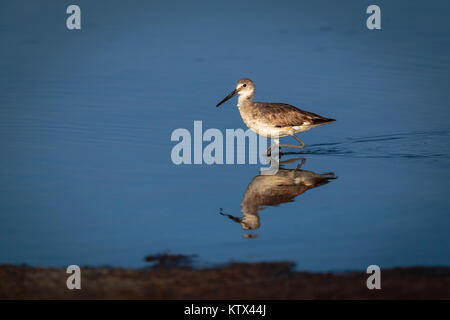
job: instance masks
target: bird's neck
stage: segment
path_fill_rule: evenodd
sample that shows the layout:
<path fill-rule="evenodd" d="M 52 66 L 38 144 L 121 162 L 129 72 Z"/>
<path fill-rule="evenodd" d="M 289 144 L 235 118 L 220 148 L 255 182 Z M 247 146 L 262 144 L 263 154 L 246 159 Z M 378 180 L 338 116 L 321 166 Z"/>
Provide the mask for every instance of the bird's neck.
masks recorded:
<path fill-rule="evenodd" d="M 239 95 L 238 101 L 238 105 L 236 105 L 240 108 L 243 108 L 249 105 L 253 102 L 253 94 L 249 95 Z"/>

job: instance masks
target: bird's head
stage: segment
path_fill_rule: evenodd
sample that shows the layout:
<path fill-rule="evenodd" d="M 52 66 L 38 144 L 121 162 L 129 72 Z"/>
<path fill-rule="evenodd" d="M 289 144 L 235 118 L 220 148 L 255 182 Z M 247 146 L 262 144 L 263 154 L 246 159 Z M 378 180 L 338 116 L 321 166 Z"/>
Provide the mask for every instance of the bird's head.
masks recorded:
<path fill-rule="evenodd" d="M 225 102 L 237 94 L 245 98 L 252 98 L 254 94 L 255 90 L 255 88 L 254 84 L 250 79 L 246 78 L 242 78 L 237 82 L 235 90 L 233 91 L 221 101 L 216 105 L 218 107 Z"/>

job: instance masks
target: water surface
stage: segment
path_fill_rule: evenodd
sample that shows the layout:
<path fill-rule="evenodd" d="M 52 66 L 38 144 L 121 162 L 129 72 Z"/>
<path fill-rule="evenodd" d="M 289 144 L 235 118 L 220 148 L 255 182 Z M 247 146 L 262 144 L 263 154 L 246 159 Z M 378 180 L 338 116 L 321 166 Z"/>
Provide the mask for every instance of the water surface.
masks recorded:
<path fill-rule="evenodd" d="M 276 2 L 159 2 L 135 1 L 132 6 L 122 1 L 77 1 L 82 10 L 82 31 L 68 31 L 65 26 L 67 4 L 50 1 L 10 1 L 0 4 L 0 262 L 13 264 L 24 263 L 41 266 L 87 265 L 144 266 L 144 256 L 168 250 L 174 253 L 199 254 L 200 263 L 221 263 L 229 261 L 293 260 L 300 269 L 315 271 L 361 269 L 373 263 L 383 267 L 450 264 L 450 167 L 449 121 L 450 49 L 447 15 L 450 7 L 444 0 L 427 4 L 421 1 L 377 1 L 382 10 L 382 30 L 369 31 L 365 26 L 367 4 L 355 1 Z M 300 135 L 308 147 L 299 155 L 287 155 L 307 159 L 301 169 L 315 174 L 334 173 L 337 178 L 320 185 L 295 189 L 292 197 L 258 202 L 258 229 L 245 231 L 239 221 L 244 216 L 241 205 L 249 185 L 259 173 L 259 165 L 174 165 L 170 159 L 172 131 L 177 128 L 193 129 L 193 120 L 203 120 L 203 128 L 245 128 L 233 100 L 218 109 L 214 105 L 233 89 L 236 81 L 244 76 L 255 80 L 257 101 L 286 102 L 338 121 Z M 298 163 L 289 163 L 284 168 L 294 170 Z"/>

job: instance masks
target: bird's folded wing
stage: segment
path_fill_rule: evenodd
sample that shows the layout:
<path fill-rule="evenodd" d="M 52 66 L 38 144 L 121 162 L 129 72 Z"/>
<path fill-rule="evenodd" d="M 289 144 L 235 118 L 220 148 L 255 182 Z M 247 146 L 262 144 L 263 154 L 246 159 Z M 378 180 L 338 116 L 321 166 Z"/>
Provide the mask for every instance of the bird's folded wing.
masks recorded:
<path fill-rule="evenodd" d="M 265 104 L 267 103 L 257 103 L 255 108 L 252 111 L 254 118 L 257 118 L 271 126 L 280 127 L 290 127 L 306 125 L 312 125 L 332 121 L 332 119 L 328 119 L 316 114 L 299 109 L 289 104 L 275 103 Z"/>

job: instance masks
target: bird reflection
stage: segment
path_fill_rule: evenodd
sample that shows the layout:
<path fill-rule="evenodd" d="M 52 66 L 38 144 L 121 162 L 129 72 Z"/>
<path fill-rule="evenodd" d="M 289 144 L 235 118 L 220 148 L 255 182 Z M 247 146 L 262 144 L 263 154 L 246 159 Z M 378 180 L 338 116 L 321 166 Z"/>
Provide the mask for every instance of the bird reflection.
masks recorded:
<path fill-rule="evenodd" d="M 283 203 L 293 202 L 295 198 L 310 189 L 327 184 L 332 180 L 337 178 L 333 172 L 319 174 L 311 171 L 301 170 L 302 165 L 306 162 L 304 158 L 292 159 L 289 162 L 301 160 L 296 169 L 285 169 L 280 167 L 279 171 L 274 175 L 259 175 L 254 177 L 248 186 L 241 203 L 241 207 L 242 217 L 236 217 L 225 213 L 220 208 L 220 214 L 240 224 L 243 230 L 252 230 L 259 229 L 260 223 L 259 211 L 268 206 L 277 206 Z M 249 238 L 256 238 L 257 234 L 245 234 L 244 237 Z"/>

